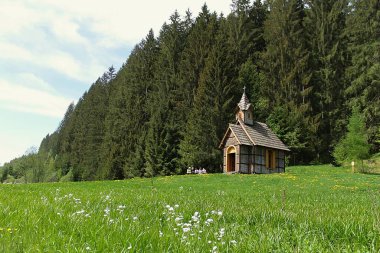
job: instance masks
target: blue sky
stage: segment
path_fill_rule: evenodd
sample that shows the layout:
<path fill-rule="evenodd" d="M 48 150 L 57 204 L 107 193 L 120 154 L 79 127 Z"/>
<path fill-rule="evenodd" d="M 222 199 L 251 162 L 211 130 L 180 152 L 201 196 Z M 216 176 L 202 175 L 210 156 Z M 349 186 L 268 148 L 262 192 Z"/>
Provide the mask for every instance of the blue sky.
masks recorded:
<path fill-rule="evenodd" d="M 0 165 L 24 154 L 27 149 L 32 146 L 38 147 L 43 137 L 55 131 L 69 104 L 76 101 L 107 68 L 112 65 L 118 69 L 127 58 L 132 48 L 143 39 L 151 28 L 158 34 L 160 27 L 176 9 L 183 15 L 188 8 L 196 16 L 205 1 L 201 0 L 186 1 L 182 0 L 142 1 L 118 0 L 97 1 L 88 0 L 0 0 Z M 206 2 L 210 10 L 229 14 L 231 1 L 211 0 Z"/>

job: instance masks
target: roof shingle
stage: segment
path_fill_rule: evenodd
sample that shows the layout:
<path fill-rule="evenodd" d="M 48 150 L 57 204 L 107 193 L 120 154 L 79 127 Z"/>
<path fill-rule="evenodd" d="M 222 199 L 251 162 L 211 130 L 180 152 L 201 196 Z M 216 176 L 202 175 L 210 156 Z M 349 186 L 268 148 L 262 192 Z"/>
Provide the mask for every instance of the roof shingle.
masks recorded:
<path fill-rule="evenodd" d="M 239 120 L 239 124 L 245 131 L 254 145 L 262 146 L 277 149 L 283 150 L 290 151 L 288 147 L 273 133 L 265 123 L 257 122 L 253 122 L 253 125 L 247 125 L 243 123 L 243 122 Z"/>
<path fill-rule="evenodd" d="M 248 125 L 243 122 L 239 119 L 237 124 L 229 124 L 229 128 L 234 134 L 240 144 L 245 145 L 255 145 L 267 147 L 281 150 L 290 151 L 288 147 L 273 133 L 265 123 L 258 122 L 254 122 L 253 125 Z M 220 146 L 221 148 L 224 141 L 223 137 L 223 139 Z"/>
<path fill-rule="evenodd" d="M 240 125 L 230 124 L 229 123 L 229 128 L 231 129 L 235 136 L 238 140 L 238 142 L 242 144 L 243 145 L 252 145 L 252 143 L 247 135 L 243 129 Z"/>

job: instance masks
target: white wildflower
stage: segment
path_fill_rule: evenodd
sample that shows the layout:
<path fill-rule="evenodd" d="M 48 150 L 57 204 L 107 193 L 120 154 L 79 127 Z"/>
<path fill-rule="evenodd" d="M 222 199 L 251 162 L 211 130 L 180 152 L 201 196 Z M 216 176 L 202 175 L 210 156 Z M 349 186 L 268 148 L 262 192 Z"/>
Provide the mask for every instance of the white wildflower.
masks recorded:
<path fill-rule="evenodd" d="M 183 227 L 183 232 L 185 233 L 190 231 L 190 228 L 188 227 Z"/>
<path fill-rule="evenodd" d="M 234 245 L 238 243 L 237 242 L 236 240 L 231 240 L 230 243 Z"/>
<path fill-rule="evenodd" d="M 177 204 L 173 206 L 175 207 L 173 208 L 178 208 L 180 206 Z"/>
<path fill-rule="evenodd" d="M 108 207 L 107 206 L 105 210 L 104 208 L 104 216 L 109 216 L 110 212 L 110 208 Z"/>
<path fill-rule="evenodd" d="M 219 237 L 223 237 L 225 233 L 225 229 L 223 228 L 221 228 L 219 233 Z"/>
<path fill-rule="evenodd" d="M 88 245 L 85 249 L 89 251 L 90 249 L 91 251 L 91 249 Z"/>
<path fill-rule="evenodd" d="M 127 247 L 128 250 L 132 249 L 132 245 L 130 244 L 128 248 Z"/>
<path fill-rule="evenodd" d="M 199 221 L 199 217 L 197 216 L 192 216 L 192 220 L 195 222 L 198 222 Z"/>
<path fill-rule="evenodd" d="M 218 211 L 217 214 L 220 216 L 223 214 L 222 211 Z"/>
<path fill-rule="evenodd" d="M 133 216 L 133 221 L 135 221 L 139 218 L 136 216 L 134 218 Z"/>
<path fill-rule="evenodd" d="M 162 231 L 159 231 L 159 237 L 162 237 L 163 235 Z"/>
<path fill-rule="evenodd" d="M 214 219 L 210 218 L 206 220 L 205 223 L 208 227 L 209 225 L 209 224 L 213 222 L 213 220 Z"/>

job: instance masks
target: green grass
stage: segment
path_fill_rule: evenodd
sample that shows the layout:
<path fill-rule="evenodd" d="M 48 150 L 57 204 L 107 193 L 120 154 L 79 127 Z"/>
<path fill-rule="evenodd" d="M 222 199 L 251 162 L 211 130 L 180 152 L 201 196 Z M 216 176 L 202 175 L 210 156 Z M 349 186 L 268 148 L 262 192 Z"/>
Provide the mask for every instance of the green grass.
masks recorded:
<path fill-rule="evenodd" d="M 0 252 L 211 252 L 214 248 L 214 252 L 380 252 L 380 175 L 350 173 L 350 168 L 336 168 L 329 166 L 288 167 L 286 174 L 258 175 L 191 175 L 155 178 L 153 186 L 150 179 L 136 179 L 121 181 L 31 184 L 27 185 L 0 185 Z"/>

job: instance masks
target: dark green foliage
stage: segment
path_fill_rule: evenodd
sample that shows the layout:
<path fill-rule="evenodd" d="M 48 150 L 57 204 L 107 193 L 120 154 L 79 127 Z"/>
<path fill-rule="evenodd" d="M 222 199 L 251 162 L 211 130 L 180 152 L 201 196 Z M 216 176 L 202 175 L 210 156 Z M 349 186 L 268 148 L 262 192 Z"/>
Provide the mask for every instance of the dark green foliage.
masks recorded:
<path fill-rule="evenodd" d="M 254 120 L 267 123 L 291 149 L 291 164 L 333 162 L 332 151 L 344 134 L 348 120 L 349 110 L 354 104 L 362 113 L 365 124 L 359 127 L 368 138 L 372 153 L 379 152 L 380 98 L 380 4 L 378 0 L 276 0 L 266 1 L 232 0 L 232 12 L 226 16 L 210 11 L 205 3 L 200 13 L 193 17 L 189 10 L 183 19 L 176 11 L 162 27 L 157 38 L 152 31 L 137 45 L 119 71 L 112 66 L 101 76 L 79 100 L 76 105 L 71 104 L 57 130 L 43 139 L 37 154 L 29 154 L 4 165 L 1 170 L 0 179 L 5 181 L 29 182 L 71 180 L 123 179 L 133 177 L 182 174 L 187 166 L 204 167 L 211 171 L 220 171 L 223 153 L 217 148 L 228 123 L 234 122 L 234 111 L 244 88 L 253 106 Z M 334 154 L 346 152 L 339 143 Z M 366 153 L 367 149 L 363 148 L 354 153 Z"/>
<path fill-rule="evenodd" d="M 310 9 L 308 9 L 306 23 L 311 40 L 310 46 L 313 74 L 311 80 L 313 84 L 313 91 L 311 95 L 311 104 L 314 115 L 320 115 L 320 120 L 317 135 L 321 138 L 321 143 L 315 147 L 315 151 L 322 162 L 331 161 L 331 154 L 333 147 L 342 135 L 347 116 L 347 108 L 344 106 L 345 102 L 344 91 L 347 86 L 347 82 L 345 76 L 345 70 L 348 65 L 347 42 L 347 37 L 345 33 L 345 23 L 347 7 L 347 0 L 329 0 L 327 1 L 311 0 L 307 2 Z"/>
<path fill-rule="evenodd" d="M 346 93 L 349 99 L 349 106 L 360 106 L 364 116 L 369 141 L 373 150 L 379 150 L 379 144 L 376 145 L 376 136 L 380 123 L 380 45 L 380 1 L 376 0 L 361 1 L 357 0 L 350 1 L 352 10 L 347 19 L 347 32 L 349 36 L 349 51 L 352 59 L 351 64 L 346 72 L 351 84 L 346 88 Z"/>

